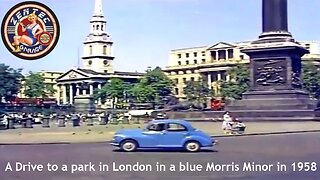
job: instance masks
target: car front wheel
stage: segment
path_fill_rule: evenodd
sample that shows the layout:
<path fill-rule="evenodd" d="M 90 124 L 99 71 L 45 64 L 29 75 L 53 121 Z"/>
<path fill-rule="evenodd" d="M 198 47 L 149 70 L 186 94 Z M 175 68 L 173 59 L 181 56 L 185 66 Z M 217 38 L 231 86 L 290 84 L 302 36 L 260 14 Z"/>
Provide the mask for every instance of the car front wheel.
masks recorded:
<path fill-rule="evenodd" d="M 200 146 L 199 142 L 195 141 L 190 141 L 186 143 L 185 146 L 185 150 L 191 152 L 196 152 L 200 150 Z"/>
<path fill-rule="evenodd" d="M 132 152 L 136 150 L 138 145 L 137 144 L 135 141 L 131 140 L 126 140 L 122 142 L 120 146 L 121 150 L 125 151 L 126 152 Z"/>

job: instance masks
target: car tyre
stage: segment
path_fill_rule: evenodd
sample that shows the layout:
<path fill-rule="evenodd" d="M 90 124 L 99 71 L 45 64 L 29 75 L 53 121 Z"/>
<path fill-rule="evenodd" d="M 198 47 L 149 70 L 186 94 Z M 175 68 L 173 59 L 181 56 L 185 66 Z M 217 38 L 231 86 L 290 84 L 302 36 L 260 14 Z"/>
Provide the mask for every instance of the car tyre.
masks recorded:
<path fill-rule="evenodd" d="M 124 140 L 121 144 L 120 146 L 121 150 L 127 152 L 131 152 L 136 151 L 136 150 L 138 146 L 137 142 L 133 140 Z"/>
<path fill-rule="evenodd" d="M 196 152 L 200 150 L 200 143 L 196 141 L 188 141 L 190 142 L 186 142 L 184 147 L 186 151 L 191 152 Z"/>

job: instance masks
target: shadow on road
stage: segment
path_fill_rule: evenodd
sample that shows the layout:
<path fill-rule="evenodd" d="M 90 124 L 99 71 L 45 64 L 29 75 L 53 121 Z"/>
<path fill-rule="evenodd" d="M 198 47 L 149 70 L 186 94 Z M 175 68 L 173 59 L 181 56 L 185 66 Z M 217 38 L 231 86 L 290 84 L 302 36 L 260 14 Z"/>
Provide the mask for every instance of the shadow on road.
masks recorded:
<path fill-rule="evenodd" d="M 218 150 L 207 149 L 203 149 L 197 152 L 189 152 L 179 149 L 140 149 L 135 151 L 136 152 L 150 153 L 154 152 L 169 153 L 200 153 L 198 152 L 205 153 L 209 153 L 218 152 Z M 112 151 L 114 152 L 124 152 L 123 150 L 117 149 L 115 150 Z"/>

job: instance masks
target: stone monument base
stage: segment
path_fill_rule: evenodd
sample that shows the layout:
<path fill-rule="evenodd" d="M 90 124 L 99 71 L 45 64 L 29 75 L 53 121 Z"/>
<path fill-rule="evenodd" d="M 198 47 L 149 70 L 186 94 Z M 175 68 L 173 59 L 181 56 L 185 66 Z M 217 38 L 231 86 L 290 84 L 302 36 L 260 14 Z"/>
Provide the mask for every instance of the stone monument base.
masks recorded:
<path fill-rule="evenodd" d="M 96 111 L 94 100 L 92 96 L 88 95 L 79 95 L 74 98 L 74 104 L 75 112 L 84 113 L 95 113 L 95 109 Z"/>

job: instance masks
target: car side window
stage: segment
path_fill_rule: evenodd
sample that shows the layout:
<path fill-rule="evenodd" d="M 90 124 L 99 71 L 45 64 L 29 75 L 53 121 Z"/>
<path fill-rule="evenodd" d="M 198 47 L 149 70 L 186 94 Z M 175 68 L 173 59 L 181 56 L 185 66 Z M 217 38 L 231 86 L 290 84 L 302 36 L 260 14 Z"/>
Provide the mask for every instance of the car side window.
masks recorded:
<path fill-rule="evenodd" d="M 169 123 L 168 126 L 167 131 L 175 131 L 173 132 L 182 131 L 187 131 L 187 128 L 184 126 L 180 124 L 174 123 Z"/>
<path fill-rule="evenodd" d="M 165 124 L 164 123 L 161 123 L 157 124 L 151 124 L 147 129 L 150 131 L 161 131 L 165 130 Z"/>

